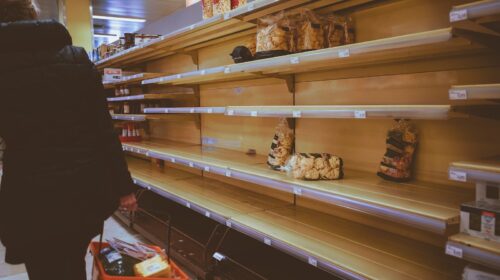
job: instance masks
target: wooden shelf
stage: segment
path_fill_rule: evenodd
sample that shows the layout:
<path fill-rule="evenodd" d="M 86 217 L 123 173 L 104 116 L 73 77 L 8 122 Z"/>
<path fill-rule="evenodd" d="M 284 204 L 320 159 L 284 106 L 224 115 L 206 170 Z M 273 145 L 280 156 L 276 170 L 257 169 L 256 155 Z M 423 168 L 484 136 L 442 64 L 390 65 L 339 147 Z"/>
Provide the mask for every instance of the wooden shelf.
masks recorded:
<path fill-rule="evenodd" d="M 147 100 L 160 100 L 172 98 L 173 94 L 167 93 L 164 94 L 149 94 L 133 95 L 125 96 L 111 97 L 107 98 L 108 103 L 109 102 L 118 102 L 126 101 Z"/>
<path fill-rule="evenodd" d="M 143 81 L 143 84 L 168 84 L 175 85 L 202 84 L 235 80 L 271 77 L 285 80 L 289 87 L 290 91 L 294 91 L 293 81 L 289 75 L 299 73 L 313 71 L 341 69 L 366 65 L 395 62 L 400 62 L 418 59 L 428 59 L 440 56 L 449 56 L 462 54 L 472 51 L 478 51 L 485 48 L 470 43 L 467 39 L 454 37 L 451 28 L 441 29 L 358 43 L 343 46 L 312 51 L 243 63 L 205 69 L 160 77 Z"/>
<path fill-rule="evenodd" d="M 121 80 L 120 81 L 108 82 L 103 82 L 104 87 L 107 89 L 113 88 L 117 86 L 131 85 L 136 84 L 140 84 L 144 80 L 153 78 L 160 75 L 161 74 L 155 73 L 139 73 L 133 75 L 127 76 L 123 76 Z"/>
<path fill-rule="evenodd" d="M 452 107 L 448 105 L 356 105 L 338 105 L 336 106 L 229 106 L 226 110 L 226 115 L 239 116 L 266 117 L 308 118 L 399 118 L 422 119 L 447 119 L 456 115 L 452 112 Z"/>
<path fill-rule="evenodd" d="M 454 235 L 450 237 L 446 247 L 446 253 L 452 256 L 464 259 L 471 262 L 479 264 L 498 270 L 500 270 L 500 243 L 486 240 L 461 233 L 460 234 Z"/>
<path fill-rule="evenodd" d="M 462 85 L 452 86 L 449 91 L 449 99 L 452 100 L 496 100 L 500 99 L 500 84 L 482 84 L 480 85 Z"/>
<path fill-rule="evenodd" d="M 205 178 L 183 171 L 166 167 L 163 171 L 153 169 L 151 164 L 146 161 L 132 158 L 128 158 L 128 166 L 135 183 L 143 187 L 179 203 L 187 207 L 219 222 L 226 224 L 227 219 L 250 213 L 287 205 L 290 203 L 231 186 L 212 179 Z"/>
<path fill-rule="evenodd" d="M 146 121 L 146 115 L 140 114 L 111 114 L 112 119 L 114 120 L 133 121 Z"/>
<path fill-rule="evenodd" d="M 345 170 L 345 179 L 333 181 L 306 181 L 289 178 L 283 173 L 269 169 L 266 164 L 267 157 L 256 155 L 252 156 L 229 150 L 197 146 L 183 146 L 179 144 L 162 144 L 153 141 L 138 143 L 123 143 L 124 150 L 183 165 L 239 180 L 254 183 L 267 187 L 351 209 L 358 210 L 388 220 L 443 235 L 452 226 L 459 223 L 459 205 L 465 201 L 469 201 L 473 199 L 472 191 L 451 188 L 435 184 L 424 184 L 419 182 L 399 184 L 383 180 L 374 174 L 352 170 Z"/>
<path fill-rule="evenodd" d="M 172 108 L 146 108 L 144 109 L 144 113 L 149 114 L 180 114 L 180 113 L 184 114 L 189 113 L 193 114 L 194 113 L 217 114 L 224 114 L 227 108 L 223 107 L 174 107 Z"/>
<path fill-rule="evenodd" d="M 213 180 L 204 178 L 177 169 L 154 170 L 146 161 L 130 158 L 128 162 L 131 173 L 137 184 L 243 233 L 255 238 L 260 241 L 294 256 L 312 265 L 336 275 L 348 279 L 453 279 L 460 274 L 462 266 L 444 255 L 441 249 L 402 237 L 311 210 L 293 206 L 286 202 L 274 199 Z"/>
<path fill-rule="evenodd" d="M 452 180 L 464 182 L 468 181 L 473 182 L 489 182 L 500 183 L 500 156 L 496 156 L 491 158 L 480 160 L 470 161 L 466 161 L 454 162 L 450 164 L 449 173 L 449 178 Z"/>
<path fill-rule="evenodd" d="M 291 206 L 284 208 L 279 208 L 238 217 L 231 220 L 231 227 L 274 247 L 283 250 L 312 265 L 332 273 L 344 279 L 458 279 L 463 269 L 462 265 L 445 256 L 441 250 L 400 236 L 391 234 L 310 210 Z"/>

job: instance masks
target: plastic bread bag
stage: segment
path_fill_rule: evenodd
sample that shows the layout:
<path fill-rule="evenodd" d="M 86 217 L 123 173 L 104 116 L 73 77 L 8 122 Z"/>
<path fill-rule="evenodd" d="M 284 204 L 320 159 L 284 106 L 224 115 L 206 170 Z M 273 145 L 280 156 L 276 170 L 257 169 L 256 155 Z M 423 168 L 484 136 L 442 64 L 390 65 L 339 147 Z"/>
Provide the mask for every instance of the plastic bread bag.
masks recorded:
<path fill-rule="evenodd" d="M 276 56 L 289 54 L 291 50 L 290 46 L 291 42 L 290 38 L 291 36 L 290 27 L 291 29 L 290 21 L 283 11 L 281 12 L 258 19 L 256 41 L 256 57 L 257 59 L 273 57 Z"/>
<path fill-rule="evenodd" d="M 213 17 L 213 5 L 212 0 L 202 0 L 201 3 L 202 5 L 203 19 L 207 19 Z"/>
<path fill-rule="evenodd" d="M 354 23 L 352 17 L 348 16 L 344 18 L 344 37 L 343 44 L 351 44 L 355 43 L 355 34 Z"/>
<path fill-rule="evenodd" d="M 235 9 L 242 6 L 247 4 L 247 1 L 245 0 L 231 0 L 231 9 Z"/>
<path fill-rule="evenodd" d="M 223 14 L 230 11 L 231 9 L 231 0 L 212 0 L 213 6 L 213 15 L 216 15 Z"/>
<path fill-rule="evenodd" d="M 347 44 L 351 44 L 355 42 L 355 37 L 353 21 L 351 17 L 349 16 L 346 17 L 332 14 L 326 17 L 326 23 L 324 28 L 326 40 L 325 41 L 327 47 L 334 47 Z"/>
<path fill-rule="evenodd" d="M 334 180 L 343 178 L 344 175 L 343 170 L 343 161 L 340 157 L 324 153 L 319 154 L 317 153 L 297 153 L 291 157 L 286 166 L 285 169 L 288 175 L 296 179 L 311 180 Z"/>
<path fill-rule="evenodd" d="M 320 49 L 324 47 L 324 35 L 323 24 L 321 18 L 312 11 L 308 9 L 302 9 L 294 23 L 295 28 L 296 46 L 296 51 L 301 52 L 311 50 L 315 50 Z"/>
<path fill-rule="evenodd" d="M 267 165 L 271 168 L 277 170 L 283 171 L 284 167 L 292 152 L 293 147 L 294 143 L 294 137 L 293 130 L 289 126 L 287 119 L 283 118 L 285 119 L 281 119 L 277 127 L 276 126 L 276 130 L 268 157 Z"/>
<path fill-rule="evenodd" d="M 398 120 L 396 124 L 388 131 L 386 139 L 386 152 L 383 157 L 380 164 L 379 170 L 377 174 L 384 179 L 393 181 L 402 182 L 407 181 L 411 179 L 411 172 L 414 154 L 417 146 L 418 138 L 417 130 L 413 124 L 406 120 Z"/>

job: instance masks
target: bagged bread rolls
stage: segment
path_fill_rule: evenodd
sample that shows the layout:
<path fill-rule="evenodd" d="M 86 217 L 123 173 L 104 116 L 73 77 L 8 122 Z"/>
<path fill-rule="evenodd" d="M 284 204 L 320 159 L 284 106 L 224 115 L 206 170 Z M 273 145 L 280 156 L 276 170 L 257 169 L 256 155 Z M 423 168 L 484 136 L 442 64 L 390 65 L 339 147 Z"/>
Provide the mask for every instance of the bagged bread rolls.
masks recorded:
<path fill-rule="evenodd" d="M 291 42 L 290 21 L 283 11 L 273 15 L 271 15 L 258 19 L 256 42 L 256 56 L 258 59 L 287 54 L 291 51 Z"/>
<path fill-rule="evenodd" d="M 324 35 L 321 18 L 311 10 L 305 9 L 300 12 L 300 13 L 295 23 L 296 39 L 296 51 L 300 52 L 304 51 L 320 49 L 324 47 Z"/>
<path fill-rule="evenodd" d="M 231 9 L 231 1 L 229 0 L 212 0 L 213 6 L 213 15 L 216 15 L 223 14 L 230 11 Z"/>
<path fill-rule="evenodd" d="M 411 179 L 411 171 L 414 155 L 418 141 L 417 137 L 418 135 L 415 126 L 407 120 L 400 120 L 387 132 L 386 145 L 386 152 L 383 157 L 380 164 L 379 170 L 377 174 L 382 178 L 393 181 L 402 182 L 407 181 Z"/>
<path fill-rule="evenodd" d="M 287 166 L 288 173 L 294 178 L 308 180 L 334 180 L 343 178 L 343 162 L 340 157 L 324 153 L 320 154 L 299 153 L 292 156 Z"/>
<path fill-rule="evenodd" d="M 290 156 L 292 152 L 294 141 L 294 136 L 293 132 L 289 127 L 288 121 L 285 119 L 281 119 L 280 122 L 276 128 L 276 130 L 268 157 L 267 163 L 270 167 L 275 170 L 282 170 Z"/>
<path fill-rule="evenodd" d="M 203 0 L 201 1 L 202 7 L 203 18 L 206 19 L 211 18 L 213 15 L 213 5 L 212 0 Z"/>

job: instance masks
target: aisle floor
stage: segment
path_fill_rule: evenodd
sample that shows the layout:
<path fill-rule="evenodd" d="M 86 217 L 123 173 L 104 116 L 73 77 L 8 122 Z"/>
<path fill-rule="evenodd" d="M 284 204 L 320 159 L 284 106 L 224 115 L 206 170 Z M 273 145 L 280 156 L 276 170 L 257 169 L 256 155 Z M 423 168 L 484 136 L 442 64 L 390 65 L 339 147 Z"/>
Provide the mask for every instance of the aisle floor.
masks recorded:
<path fill-rule="evenodd" d="M 138 234 L 129 230 L 113 218 L 111 218 L 106 221 L 105 225 L 104 238 L 116 237 L 126 241 L 133 242 L 140 241 L 145 242 L 145 240 Z M 4 260 L 5 252 L 5 248 L 0 244 L 0 280 L 29 280 L 24 265 L 18 265 L 14 266 L 6 264 Z M 92 262 L 92 257 L 89 253 L 86 258 L 87 264 L 87 279 L 91 280 Z M 98 240 L 97 236 L 95 240 Z"/>

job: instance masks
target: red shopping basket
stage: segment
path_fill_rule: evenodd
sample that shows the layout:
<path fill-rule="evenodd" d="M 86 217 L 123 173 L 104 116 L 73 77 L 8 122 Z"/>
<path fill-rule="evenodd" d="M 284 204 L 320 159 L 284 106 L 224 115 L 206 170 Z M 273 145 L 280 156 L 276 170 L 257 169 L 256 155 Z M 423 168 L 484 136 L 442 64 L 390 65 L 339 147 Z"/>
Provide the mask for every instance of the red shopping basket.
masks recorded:
<path fill-rule="evenodd" d="M 99 258 L 99 248 L 105 248 L 109 246 L 109 244 L 103 242 L 101 247 L 99 242 L 92 242 L 90 245 L 91 252 L 94 257 L 94 262 L 92 275 L 92 280 L 142 280 L 146 279 L 151 280 L 189 280 L 189 278 L 172 260 L 168 261 L 172 268 L 173 273 L 175 278 L 166 278 L 146 277 L 148 278 L 140 277 L 134 277 L 114 276 L 108 275 L 105 271 L 103 266 Z M 161 252 L 161 248 L 154 246 L 149 246 L 158 252 Z"/>

